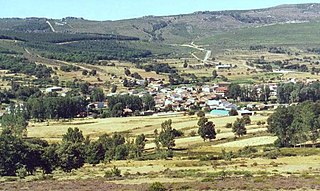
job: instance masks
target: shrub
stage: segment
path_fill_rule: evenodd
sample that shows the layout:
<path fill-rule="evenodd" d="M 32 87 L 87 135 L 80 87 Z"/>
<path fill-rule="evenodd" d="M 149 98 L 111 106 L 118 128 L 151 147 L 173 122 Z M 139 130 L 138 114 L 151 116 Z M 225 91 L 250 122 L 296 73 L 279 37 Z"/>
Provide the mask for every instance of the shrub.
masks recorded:
<path fill-rule="evenodd" d="M 166 191 L 167 190 L 164 186 L 164 185 L 159 182 L 155 182 L 149 187 L 148 191 Z"/>
<path fill-rule="evenodd" d="M 197 114 L 197 116 L 201 118 L 201 117 L 205 117 L 205 115 L 204 111 L 199 111 Z"/>
<path fill-rule="evenodd" d="M 279 151 L 275 150 L 273 151 L 271 151 L 265 154 L 265 158 L 266 157 L 269 159 L 277 159 L 280 154 Z"/>
<path fill-rule="evenodd" d="M 237 110 L 235 109 L 231 109 L 229 112 L 229 116 L 237 116 L 238 114 Z"/>
<path fill-rule="evenodd" d="M 184 135 L 184 133 L 180 130 L 173 129 L 172 132 L 175 138 L 176 137 L 180 137 Z"/>
<path fill-rule="evenodd" d="M 239 155 L 246 156 L 250 155 L 254 153 L 257 153 L 258 151 L 256 148 L 248 146 L 244 147 L 243 149 L 241 149 L 238 151 Z"/>
<path fill-rule="evenodd" d="M 195 111 L 193 110 L 189 110 L 188 114 L 189 116 L 194 115 L 195 115 Z"/>
<path fill-rule="evenodd" d="M 244 115 L 242 119 L 244 120 L 244 121 L 246 125 L 251 123 L 251 120 L 249 115 L 245 115 L 245 117 Z"/>
<path fill-rule="evenodd" d="M 196 132 L 193 130 L 192 130 L 189 135 L 192 137 L 196 136 Z"/>
<path fill-rule="evenodd" d="M 27 175 L 27 171 L 25 167 L 24 166 L 18 169 L 17 170 L 17 174 L 20 179 L 24 179 Z"/>
<path fill-rule="evenodd" d="M 227 123 L 225 127 L 226 128 L 232 128 L 232 123 Z"/>
<path fill-rule="evenodd" d="M 115 166 L 110 170 L 106 171 L 104 177 L 107 178 L 117 177 L 121 177 L 121 171 Z"/>

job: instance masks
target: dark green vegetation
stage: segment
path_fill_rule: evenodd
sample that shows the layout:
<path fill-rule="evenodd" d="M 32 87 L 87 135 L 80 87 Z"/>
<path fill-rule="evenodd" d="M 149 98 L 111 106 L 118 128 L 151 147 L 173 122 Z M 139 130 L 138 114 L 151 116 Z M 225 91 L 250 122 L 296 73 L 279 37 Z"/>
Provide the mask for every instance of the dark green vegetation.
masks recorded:
<path fill-rule="evenodd" d="M 105 134 L 99 137 L 98 141 L 92 141 L 88 138 L 84 138 L 81 131 L 77 128 L 73 129 L 69 128 L 67 133 L 63 137 L 61 144 L 54 144 L 50 145 L 45 141 L 38 139 L 28 139 L 24 138 L 19 134 L 15 134 L 11 125 L 4 124 L 4 129 L 0 136 L 0 176 L 14 176 L 18 175 L 24 178 L 27 174 L 33 174 L 37 169 L 41 169 L 46 174 L 52 173 L 53 170 L 60 168 L 66 172 L 71 172 L 72 169 L 77 169 L 83 166 L 85 162 L 92 164 L 97 164 L 102 161 L 119 160 L 124 160 L 128 158 L 136 158 L 141 156 L 144 149 L 145 142 L 145 138 L 143 134 L 138 136 L 134 142 L 130 143 L 126 143 L 124 137 L 119 134 L 113 134 L 111 137 Z"/>
<path fill-rule="evenodd" d="M 320 135 L 320 120 L 319 116 L 320 112 L 319 108 L 320 102 L 315 102 L 308 101 L 310 102 L 305 102 L 296 106 L 291 106 L 287 108 L 281 107 L 273 114 L 272 114 L 268 120 L 268 128 L 269 132 L 274 133 L 278 138 L 276 145 L 283 147 L 288 147 L 306 143 L 307 141 L 311 141 L 313 144 L 316 143 Z"/>
<path fill-rule="evenodd" d="M 11 56 L 3 55 L 0 54 L 0 69 L 5 70 L 9 70 L 10 73 L 21 73 L 39 78 L 47 79 L 51 77 L 51 73 L 53 72 L 52 68 L 49 68 L 44 65 L 40 64 L 31 63 L 26 59 L 22 57 L 15 57 Z"/>
<path fill-rule="evenodd" d="M 208 140 L 209 138 L 209 142 L 210 141 L 216 138 L 215 125 L 212 121 L 208 121 L 208 118 L 206 118 L 203 116 L 201 116 L 198 122 L 199 129 L 198 130 L 198 134 L 202 137 L 205 142 L 207 138 Z"/>
<path fill-rule="evenodd" d="M 318 47 L 320 43 L 318 36 L 319 36 L 319 30 L 320 22 L 312 22 L 310 23 L 284 24 L 278 24 L 270 26 L 263 26 L 254 28 L 250 28 L 242 29 L 231 32 L 216 34 L 215 36 L 204 39 L 198 43 L 206 44 L 210 43 L 210 46 L 218 48 L 245 48 L 252 47 L 258 45 L 263 46 L 259 48 L 276 46 L 297 47 L 301 47 L 305 48 L 310 47 Z"/>
<path fill-rule="evenodd" d="M 307 84 L 299 83 L 293 84 L 295 83 L 287 83 L 279 84 L 278 91 L 278 102 L 284 104 L 300 102 L 308 101 L 308 100 L 312 101 L 316 101 L 320 100 L 320 94 L 319 96 L 320 88 L 320 83 L 318 82 L 315 82 Z"/>

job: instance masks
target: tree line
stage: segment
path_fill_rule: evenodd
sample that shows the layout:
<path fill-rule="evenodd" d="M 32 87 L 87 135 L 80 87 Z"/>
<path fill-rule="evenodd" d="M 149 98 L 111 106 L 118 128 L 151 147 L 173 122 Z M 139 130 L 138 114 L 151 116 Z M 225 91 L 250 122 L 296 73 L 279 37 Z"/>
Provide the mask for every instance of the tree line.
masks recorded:
<path fill-rule="evenodd" d="M 134 114 L 137 111 L 147 110 L 151 110 L 154 109 L 155 103 L 154 98 L 150 95 L 147 94 L 141 98 L 137 96 L 125 95 L 120 95 L 107 97 L 108 101 L 108 106 L 112 117 L 118 117 L 124 116 L 126 115 L 122 111 L 126 108 L 131 109 Z"/>
<path fill-rule="evenodd" d="M 38 170 L 42 170 L 43 174 L 51 174 L 55 169 L 60 169 L 66 172 L 70 172 L 74 169 L 81 168 L 86 163 L 93 164 L 97 164 L 104 161 L 117 160 L 124 160 L 128 158 L 137 158 L 141 156 L 144 150 L 145 142 L 146 140 L 144 135 L 139 135 L 133 140 L 127 140 L 120 134 L 116 133 L 111 136 L 105 134 L 100 136 L 98 140 L 93 141 L 88 137 L 84 138 L 82 132 L 77 128 L 69 128 L 66 134 L 63 135 L 62 142 L 58 144 L 53 144 L 49 145 L 47 141 L 33 138 L 24 138 L 12 132 L 9 126 L 6 125 L 0 136 L 0 176 L 14 176 L 24 174 L 23 176 L 34 173 Z"/>
<path fill-rule="evenodd" d="M 320 82 L 316 81 L 308 84 L 300 83 L 283 83 L 278 85 L 277 95 L 279 103 L 284 104 L 300 102 L 309 101 L 307 100 L 314 101 L 320 100 Z"/>
<path fill-rule="evenodd" d="M 50 97 L 30 98 L 26 103 L 26 112 L 28 115 L 30 119 L 35 119 L 39 121 L 42 121 L 48 119 L 71 119 L 81 112 L 85 112 L 87 107 L 88 103 L 83 97 L 73 97 L 68 96 L 64 97 Z"/>
<path fill-rule="evenodd" d="M 278 139 L 275 144 L 280 147 L 290 147 L 305 143 L 310 140 L 313 144 L 316 143 L 319 138 L 320 134 L 320 101 L 314 102 L 310 101 L 306 101 L 297 105 L 286 107 L 279 107 L 268 119 L 268 131 L 276 135 Z"/>
<path fill-rule="evenodd" d="M 35 76 L 38 78 L 50 78 L 53 72 L 52 68 L 46 66 L 42 64 L 37 64 L 29 62 L 27 59 L 17 56 L 16 57 L 5 55 L 0 54 L 0 69 L 5 70 L 9 70 L 11 74 L 12 73 L 20 73 Z"/>
<path fill-rule="evenodd" d="M 239 99 L 242 101 L 260 101 L 267 102 L 270 96 L 270 89 L 268 85 L 255 86 L 251 85 L 245 85 L 241 86 L 238 84 L 231 84 L 228 91 L 227 96 L 228 97 L 232 99 Z M 260 91 L 257 90 L 260 88 Z"/>

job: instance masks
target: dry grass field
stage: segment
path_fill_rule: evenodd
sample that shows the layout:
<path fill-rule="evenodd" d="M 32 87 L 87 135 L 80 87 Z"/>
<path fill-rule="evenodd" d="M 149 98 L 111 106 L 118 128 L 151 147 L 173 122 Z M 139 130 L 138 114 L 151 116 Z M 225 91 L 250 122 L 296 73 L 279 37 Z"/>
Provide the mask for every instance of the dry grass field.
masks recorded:
<path fill-rule="evenodd" d="M 28 130 L 28 136 L 41 138 L 53 142 L 58 142 L 69 127 L 78 127 L 86 135 L 90 135 L 94 140 L 103 133 L 126 132 L 132 137 L 142 133 L 151 135 L 155 129 L 159 129 L 162 122 L 169 119 L 173 121 L 172 127 L 183 131 L 185 135 L 175 140 L 177 150 L 174 158 L 170 160 L 141 160 L 112 161 L 96 165 L 86 165 L 82 168 L 67 174 L 58 170 L 52 175 L 45 177 L 37 174 L 15 183 L 0 183 L 3 191 L 14 186 L 18 189 L 26 188 L 40 190 L 44 182 L 53 190 L 89 190 L 93 188 L 93 182 L 100 185 L 96 189 L 117 190 L 147 190 L 151 183 L 158 182 L 173 190 L 217 190 L 221 189 L 236 190 L 255 190 L 259 189 L 273 190 L 277 189 L 284 190 L 319 190 L 320 181 L 319 177 L 320 169 L 320 153 L 318 148 L 289 148 L 280 150 L 281 155 L 271 159 L 265 150 L 272 147 L 272 143 L 277 139 L 273 136 L 266 134 L 266 127 L 255 125 L 259 121 L 266 121 L 267 116 L 259 115 L 251 117 L 252 123 L 247 128 L 248 134 L 243 137 L 236 139 L 230 129 L 224 127 L 226 123 L 233 122 L 237 117 L 208 117 L 216 124 L 217 138 L 211 142 L 205 142 L 197 135 L 192 138 L 189 134 L 191 130 L 197 131 L 197 117 L 178 114 L 174 116 L 157 116 L 99 119 L 77 119 L 70 121 L 52 121 L 48 123 L 30 123 Z M 258 148 L 254 158 L 246 156 L 228 159 L 221 157 L 223 152 L 236 154 L 246 146 Z M 104 178 L 105 172 L 115 166 L 120 170 L 122 177 L 116 178 Z M 152 152 L 154 145 L 151 138 L 146 145 L 147 153 Z M 77 188 L 76 184 L 83 185 Z"/>

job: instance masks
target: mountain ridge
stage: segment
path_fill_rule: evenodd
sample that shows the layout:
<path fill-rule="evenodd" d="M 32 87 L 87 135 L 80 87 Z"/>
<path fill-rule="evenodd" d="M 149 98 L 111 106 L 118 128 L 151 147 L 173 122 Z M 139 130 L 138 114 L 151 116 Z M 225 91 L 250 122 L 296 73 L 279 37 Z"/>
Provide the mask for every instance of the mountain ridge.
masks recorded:
<path fill-rule="evenodd" d="M 243 28 L 254 27 L 273 24 L 293 22 L 308 22 L 320 20 L 320 3 L 309 3 L 305 4 L 285 4 L 268 8 L 245 10 L 204 11 L 199 11 L 188 14 L 161 16 L 147 16 L 121 20 L 109 21 L 101 21 L 87 20 L 80 17 L 67 17 L 60 19 L 56 19 L 29 17 L 24 19 L 10 18 L 6 18 L 0 19 L 0 30 L 15 30 L 27 32 L 47 32 L 70 33 L 87 33 L 112 34 L 137 37 L 143 40 L 159 42 L 164 42 L 168 44 L 173 43 L 184 43 L 193 41 L 199 38 L 205 38 L 213 35 L 217 33 Z"/>

